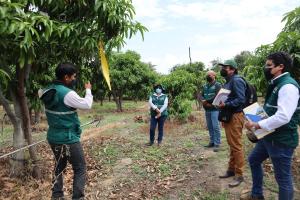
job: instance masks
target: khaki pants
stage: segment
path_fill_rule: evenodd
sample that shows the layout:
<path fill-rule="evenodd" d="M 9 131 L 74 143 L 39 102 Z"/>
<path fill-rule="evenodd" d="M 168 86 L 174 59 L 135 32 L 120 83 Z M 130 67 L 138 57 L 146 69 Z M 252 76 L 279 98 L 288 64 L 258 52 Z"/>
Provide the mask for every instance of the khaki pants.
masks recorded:
<path fill-rule="evenodd" d="M 245 162 L 244 157 L 243 147 L 242 140 L 242 131 L 244 124 L 244 115 L 242 112 L 238 113 L 233 114 L 232 118 L 229 123 L 224 123 L 225 132 L 226 134 L 227 142 L 230 148 L 230 159 L 228 165 L 229 165 L 227 170 L 235 172 L 236 177 L 237 176 L 242 176 L 243 174 L 243 170 Z"/>

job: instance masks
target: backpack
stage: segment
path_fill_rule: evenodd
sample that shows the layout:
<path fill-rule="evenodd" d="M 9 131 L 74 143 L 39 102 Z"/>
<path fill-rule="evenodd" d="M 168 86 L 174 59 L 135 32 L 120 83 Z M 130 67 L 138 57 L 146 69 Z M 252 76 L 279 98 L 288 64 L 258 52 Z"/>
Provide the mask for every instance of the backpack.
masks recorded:
<path fill-rule="evenodd" d="M 246 81 L 244 77 L 240 77 L 245 81 L 246 85 L 246 93 L 245 91 L 246 101 L 244 107 L 247 107 L 252 104 L 256 102 L 257 102 L 257 95 L 256 88 L 252 85 Z"/>

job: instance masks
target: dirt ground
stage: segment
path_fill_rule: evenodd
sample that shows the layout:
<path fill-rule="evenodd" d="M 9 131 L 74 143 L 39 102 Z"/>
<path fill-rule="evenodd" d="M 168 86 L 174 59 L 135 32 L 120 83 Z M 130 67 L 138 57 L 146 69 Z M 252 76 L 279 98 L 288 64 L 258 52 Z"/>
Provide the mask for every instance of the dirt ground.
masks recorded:
<path fill-rule="evenodd" d="M 240 199 L 240 195 L 248 192 L 251 188 L 251 175 L 247 164 L 245 168 L 245 182 L 235 188 L 229 188 L 228 184 L 233 178 L 219 180 L 219 175 L 225 172 L 228 159 L 228 148 L 223 132 L 221 151 L 216 153 L 204 146 L 208 141 L 208 137 L 203 116 L 203 111 L 195 111 L 187 124 L 170 120 L 166 122 L 164 141 L 161 147 L 154 146 L 146 148 L 145 144 L 148 140 L 149 122 L 145 105 L 134 111 L 130 110 L 120 113 L 111 113 L 112 117 L 120 116 L 111 121 L 96 127 L 91 126 L 84 131 L 82 139 L 87 165 L 86 199 L 158 199 L 168 199 L 172 200 L 181 199 L 233 200 Z M 26 163 L 27 169 L 26 176 L 18 179 L 9 177 L 9 158 L 0 160 L 0 199 L 37 199 L 50 199 L 52 183 L 51 182 L 54 165 L 52 154 L 48 145 L 44 143 L 36 147 L 40 158 L 39 165 L 43 173 L 43 180 L 35 180 L 28 174 L 32 167 L 30 162 Z M 277 199 L 278 190 L 275 181 L 271 163 L 267 161 L 263 166 L 266 171 L 264 189 L 266 199 Z M 295 199 L 300 199 L 299 191 L 300 187 L 300 151 L 298 147 L 293 164 L 296 195 Z M 72 186 L 72 171 L 69 165 L 64 174 L 65 197 L 71 200 Z M 246 156 L 253 146 L 244 138 Z M 2 154 L 12 149 L 8 147 L 0 150 Z M 143 120 L 136 121 L 137 117 Z"/>

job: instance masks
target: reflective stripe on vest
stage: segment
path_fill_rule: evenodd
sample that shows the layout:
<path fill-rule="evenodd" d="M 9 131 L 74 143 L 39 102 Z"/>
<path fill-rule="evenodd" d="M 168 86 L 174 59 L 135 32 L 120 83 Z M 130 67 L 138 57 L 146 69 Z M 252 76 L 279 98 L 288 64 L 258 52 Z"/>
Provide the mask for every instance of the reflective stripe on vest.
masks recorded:
<path fill-rule="evenodd" d="M 59 112 L 46 109 L 45 110 L 46 112 L 57 115 L 64 115 L 73 114 L 77 112 L 76 110 L 74 111 Z"/>
<path fill-rule="evenodd" d="M 267 107 L 278 108 L 278 106 L 274 106 L 267 103 L 266 105 Z M 300 110 L 300 107 L 297 107 L 296 110 Z"/>

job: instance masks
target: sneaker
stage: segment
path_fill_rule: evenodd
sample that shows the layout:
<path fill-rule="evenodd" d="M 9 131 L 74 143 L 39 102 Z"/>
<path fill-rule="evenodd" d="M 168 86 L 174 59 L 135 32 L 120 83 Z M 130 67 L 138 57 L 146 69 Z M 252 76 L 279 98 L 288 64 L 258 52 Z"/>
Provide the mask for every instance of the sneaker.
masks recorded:
<path fill-rule="evenodd" d="M 214 152 L 218 152 L 220 150 L 220 146 L 219 145 L 215 145 L 213 149 Z"/>
<path fill-rule="evenodd" d="M 161 142 L 158 142 L 157 145 L 159 147 L 163 146 L 162 145 Z"/>
<path fill-rule="evenodd" d="M 218 177 L 221 178 L 228 178 L 236 175 L 235 174 L 233 171 L 231 171 L 227 170 L 225 174 Z"/>
<path fill-rule="evenodd" d="M 240 185 L 244 180 L 243 176 L 236 176 L 233 181 L 234 182 L 229 183 L 229 187 L 236 187 Z"/>
<path fill-rule="evenodd" d="M 214 147 L 214 143 L 208 143 L 210 144 L 203 146 L 209 148 L 210 148 Z"/>

